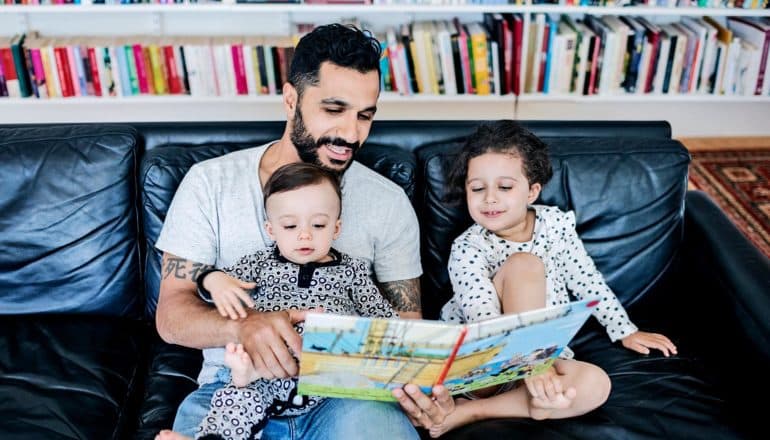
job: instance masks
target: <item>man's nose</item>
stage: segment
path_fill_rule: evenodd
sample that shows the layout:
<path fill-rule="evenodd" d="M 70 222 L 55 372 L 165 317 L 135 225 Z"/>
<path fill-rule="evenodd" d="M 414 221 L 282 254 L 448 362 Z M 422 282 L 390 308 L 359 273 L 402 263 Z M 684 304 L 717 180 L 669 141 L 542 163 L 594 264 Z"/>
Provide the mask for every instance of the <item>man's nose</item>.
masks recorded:
<path fill-rule="evenodd" d="M 352 144 L 359 142 L 358 129 L 358 117 L 356 113 L 351 111 L 351 115 L 343 119 L 337 129 L 337 136 L 342 138 L 347 142 Z"/>

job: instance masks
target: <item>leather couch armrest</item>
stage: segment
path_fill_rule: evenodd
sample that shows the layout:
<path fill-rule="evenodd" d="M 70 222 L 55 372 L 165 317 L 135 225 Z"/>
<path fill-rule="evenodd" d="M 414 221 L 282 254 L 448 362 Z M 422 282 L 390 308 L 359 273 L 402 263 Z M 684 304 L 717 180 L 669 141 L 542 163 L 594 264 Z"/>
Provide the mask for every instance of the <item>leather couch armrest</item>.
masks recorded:
<path fill-rule="evenodd" d="M 706 308 L 712 310 L 711 317 L 699 317 L 712 320 L 709 327 L 700 326 L 700 329 L 710 328 L 713 333 L 709 338 L 710 349 L 741 363 L 752 360 L 767 365 L 770 361 L 770 291 L 770 261 L 740 231 L 717 205 L 703 191 L 688 191 L 686 196 L 685 221 L 685 253 L 683 262 L 687 269 L 685 283 L 696 288 L 687 295 L 687 302 L 708 302 Z M 702 304 L 694 309 L 702 310 Z"/>

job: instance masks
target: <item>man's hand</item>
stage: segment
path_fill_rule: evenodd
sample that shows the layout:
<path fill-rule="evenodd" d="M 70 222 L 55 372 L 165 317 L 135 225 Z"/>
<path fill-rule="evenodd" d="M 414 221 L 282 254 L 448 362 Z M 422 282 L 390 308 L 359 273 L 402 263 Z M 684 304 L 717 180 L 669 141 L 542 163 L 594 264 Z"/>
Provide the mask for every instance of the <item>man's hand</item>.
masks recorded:
<path fill-rule="evenodd" d="M 448 415 L 454 411 L 455 407 L 455 402 L 445 387 L 441 385 L 434 386 L 432 390 L 432 396 L 430 397 L 424 394 L 419 387 L 413 384 L 408 384 L 402 389 L 394 389 L 392 393 L 414 426 L 430 429 L 434 425 L 442 423 Z"/>
<path fill-rule="evenodd" d="M 301 351 L 302 345 L 301 338 L 292 325 L 305 320 L 306 311 L 290 310 L 286 311 L 263 313 L 251 313 L 244 320 L 239 322 L 238 341 L 242 344 L 251 358 L 255 368 L 261 378 L 268 379 L 293 377 L 298 374 L 298 366 L 293 354 L 298 356 Z"/>

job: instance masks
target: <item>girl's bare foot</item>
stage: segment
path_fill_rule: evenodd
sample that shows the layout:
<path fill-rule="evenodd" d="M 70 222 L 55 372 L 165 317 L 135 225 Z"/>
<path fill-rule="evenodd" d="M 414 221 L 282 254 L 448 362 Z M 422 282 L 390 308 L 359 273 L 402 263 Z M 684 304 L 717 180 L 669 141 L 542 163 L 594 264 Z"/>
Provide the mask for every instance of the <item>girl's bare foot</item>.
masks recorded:
<path fill-rule="evenodd" d="M 155 440 L 191 440 L 190 438 L 177 433 L 170 430 L 162 430 L 156 435 Z"/>
<path fill-rule="evenodd" d="M 432 438 L 436 438 L 451 430 L 470 423 L 476 420 L 476 414 L 473 409 L 474 405 L 469 405 L 470 400 L 463 398 L 455 398 L 455 410 L 447 416 L 441 424 L 434 425 L 429 429 L 429 433 Z"/>
<path fill-rule="evenodd" d="M 555 398 L 549 399 L 545 396 L 532 397 L 530 401 L 530 415 L 533 419 L 538 420 L 547 419 L 552 411 L 556 409 L 565 409 L 571 407 L 573 401 L 576 396 L 577 392 L 574 387 L 570 387 L 565 392 L 557 394 Z"/>
<path fill-rule="evenodd" d="M 255 380 L 259 379 L 259 375 L 254 367 L 250 356 L 246 353 L 242 344 L 228 343 L 225 348 L 224 361 L 225 365 L 230 368 L 232 381 L 235 386 L 240 387 L 244 387 Z"/>

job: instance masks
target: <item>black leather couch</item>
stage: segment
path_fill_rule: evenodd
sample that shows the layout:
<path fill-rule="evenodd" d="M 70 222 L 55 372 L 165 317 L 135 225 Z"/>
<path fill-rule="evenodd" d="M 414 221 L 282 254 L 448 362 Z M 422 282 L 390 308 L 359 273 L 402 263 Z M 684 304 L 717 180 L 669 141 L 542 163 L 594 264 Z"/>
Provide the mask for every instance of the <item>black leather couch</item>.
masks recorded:
<path fill-rule="evenodd" d="M 159 255 L 153 246 L 176 187 L 192 163 L 280 137 L 284 123 L 167 123 L 0 126 L 0 439 L 151 439 L 160 428 L 170 428 L 177 405 L 194 387 L 201 360 L 200 352 L 166 344 L 158 338 L 153 321 L 159 282 Z M 580 418 L 559 421 L 497 420 L 471 425 L 450 434 L 447 438 L 562 438 L 568 439 L 717 438 L 762 437 L 770 388 L 770 264 L 703 193 L 687 190 L 688 153 L 672 136 L 666 122 L 598 122 L 528 121 L 524 123 L 551 146 L 555 175 L 542 194 L 542 202 L 576 210 L 579 230 L 591 255 L 640 328 L 667 333 L 680 348 L 677 357 L 641 356 L 612 343 L 593 319 L 582 329 L 572 346 L 578 358 L 601 365 L 612 377 L 613 390 L 605 406 Z M 444 162 L 450 161 L 476 121 L 427 122 L 377 122 L 359 160 L 405 187 L 421 221 L 424 312 L 432 319 L 451 294 L 445 265 L 451 240 L 470 224 L 467 212 L 443 205 Z"/>

